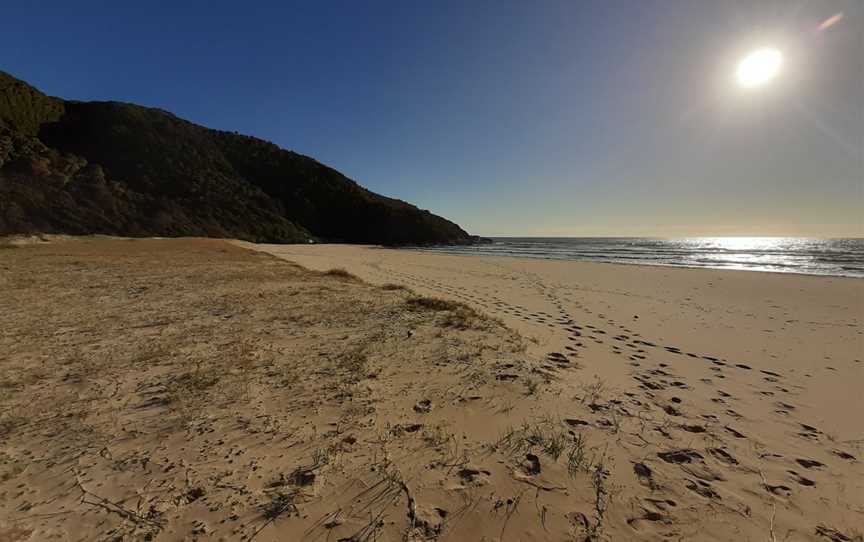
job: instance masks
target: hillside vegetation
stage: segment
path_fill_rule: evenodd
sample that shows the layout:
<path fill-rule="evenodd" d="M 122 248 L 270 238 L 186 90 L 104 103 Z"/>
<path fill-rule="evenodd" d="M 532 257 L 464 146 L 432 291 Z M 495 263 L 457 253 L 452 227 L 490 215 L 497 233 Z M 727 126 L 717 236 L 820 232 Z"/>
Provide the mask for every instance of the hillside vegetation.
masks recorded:
<path fill-rule="evenodd" d="M 209 236 L 282 243 L 320 241 L 385 244 L 468 243 L 476 240 L 454 223 L 405 202 L 372 193 L 335 170 L 309 158 L 260 139 L 201 127 L 158 109 L 117 102 L 75 102 L 49 97 L 10 75 L 0 72 L 0 234 L 41 232 L 79 234 L 96 233 L 135 236 Z"/>

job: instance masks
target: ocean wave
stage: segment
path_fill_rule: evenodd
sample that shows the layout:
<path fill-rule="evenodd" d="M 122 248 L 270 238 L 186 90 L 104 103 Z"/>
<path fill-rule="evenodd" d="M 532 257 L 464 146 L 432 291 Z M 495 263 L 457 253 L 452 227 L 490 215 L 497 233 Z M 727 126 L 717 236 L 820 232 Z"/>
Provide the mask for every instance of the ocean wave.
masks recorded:
<path fill-rule="evenodd" d="M 496 238 L 492 244 L 467 247 L 425 247 L 421 249 L 448 253 L 613 263 L 780 272 L 851 277 L 864 277 L 864 239 L 755 238 L 743 240 L 739 238 L 684 239 L 673 240 L 626 238 Z"/>

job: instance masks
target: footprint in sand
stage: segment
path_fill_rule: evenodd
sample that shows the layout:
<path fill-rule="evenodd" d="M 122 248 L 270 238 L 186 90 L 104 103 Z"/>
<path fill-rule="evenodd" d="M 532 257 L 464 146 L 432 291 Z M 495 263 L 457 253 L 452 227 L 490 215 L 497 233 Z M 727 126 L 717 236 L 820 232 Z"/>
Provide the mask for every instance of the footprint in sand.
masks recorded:
<path fill-rule="evenodd" d="M 802 476 L 793 470 L 786 471 L 791 475 L 792 479 L 801 485 L 809 487 L 816 486 L 815 482 Z"/>
<path fill-rule="evenodd" d="M 551 352 L 546 355 L 548 360 L 556 363 L 563 364 L 569 364 L 569 358 L 563 354 L 559 352 Z"/>
<path fill-rule="evenodd" d="M 522 464 L 522 468 L 525 473 L 531 476 L 539 475 L 541 471 L 540 459 L 534 454 L 529 453 L 525 455 L 525 459 Z"/>
<path fill-rule="evenodd" d="M 680 411 L 676 408 L 670 405 L 664 405 L 662 408 L 665 413 L 671 416 L 680 416 L 682 415 Z"/>
<path fill-rule="evenodd" d="M 821 431 L 814 427 L 806 424 L 799 424 L 803 430 L 797 434 L 805 439 L 817 441 L 821 435 Z"/>
<path fill-rule="evenodd" d="M 747 437 L 742 433 L 727 425 L 723 427 L 731 434 L 735 437 L 741 439 L 746 439 Z"/>
<path fill-rule="evenodd" d="M 488 483 L 488 479 L 491 475 L 491 471 L 469 467 L 464 467 L 456 473 L 463 485 L 468 486 L 484 485 L 484 484 Z"/>
<path fill-rule="evenodd" d="M 627 519 L 627 523 L 635 530 L 639 531 L 641 522 L 660 522 L 664 524 L 668 524 L 671 523 L 671 519 L 664 515 L 656 511 L 643 508 L 641 516 Z"/>
<path fill-rule="evenodd" d="M 668 463 L 677 464 L 685 464 L 690 463 L 696 460 L 702 460 L 703 456 L 697 451 L 690 449 L 682 449 L 678 450 L 674 450 L 665 452 L 658 452 L 658 457 Z"/>
<path fill-rule="evenodd" d="M 856 457 L 849 453 L 841 450 L 832 450 L 832 453 L 843 459 L 850 461 L 856 461 Z"/>
<path fill-rule="evenodd" d="M 696 479 L 697 480 L 688 480 L 686 484 L 687 488 L 706 498 L 714 500 L 721 500 L 720 495 L 715 491 L 710 483 L 705 481 Z"/>
<path fill-rule="evenodd" d="M 414 405 L 413 410 L 418 413 L 429 413 L 432 409 L 432 403 L 429 399 L 425 399 L 420 401 Z"/>
<path fill-rule="evenodd" d="M 738 465 L 739 461 L 733 456 L 723 449 L 719 448 L 710 448 L 706 451 L 720 461 L 725 463 L 729 465 Z"/>
<path fill-rule="evenodd" d="M 807 469 L 820 469 L 825 467 L 826 465 L 818 461 L 809 459 L 803 459 L 799 458 L 795 460 L 798 464 Z"/>
<path fill-rule="evenodd" d="M 772 494 L 784 497 L 788 497 L 792 495 L 792 490 L 788 486 L 782 485 L 773 485 L 765 483 L 764 482 L 763 487 Z"/>
<path fill-rule="evenodd" d="M 640 462 L 636 462 L 633 466 L 634 472 L 641 483 L 650 487 L 654 487 L 654 483 L 652 477 L 653 474 L 651 469 L 645 464 Z"/>

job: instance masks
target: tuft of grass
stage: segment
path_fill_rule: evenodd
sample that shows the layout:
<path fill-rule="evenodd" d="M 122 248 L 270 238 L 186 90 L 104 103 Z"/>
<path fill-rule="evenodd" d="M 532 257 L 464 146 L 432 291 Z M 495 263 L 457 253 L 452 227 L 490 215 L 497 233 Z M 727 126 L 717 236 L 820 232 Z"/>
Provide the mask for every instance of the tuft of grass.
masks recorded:
<path fill-rule="evenodd" d="M 166 398 L 176 414 L 183 423 L 187 423 L 198 415 L 215 387 L 222 380 L 219 372 L 212 368 L 202 370 L 200 362 L 193 372 L 184 373 L 170 380 L 167 384 L 167 391 Z"/>
<path fill-rule="evenodd" d="M 595 510 L 594 519 L 588 526 L 586 536 L 587 540 L 592 541 L 599 541 L 603 539 L 603 534 L 605 523 L 606 513 L 608 509 L 610 498 L 610 489 L 606 483 L 606 477 L 609 476 L 609 471 L 606 466 L 606 456 L 604 452 L 594 466 L 591 475 L 591 481 L 595 494 L 595 499 L 594 506 Z"/>
<path fill-rule="evenodd" d="M 606 393 L 607 389 L 605 381 L 596 376 L 594 383 L 584 384 L 580 387 L 583 394 L 582 397 L 581 402 L 590 406 L 597 405 L 602 396 Z"/>
<path fill-rule="evenodd" d="M 263 516 L 268 520 L 273 521 L 285 513 L 293 513 L 297 512 L 296 500 L 298 495 L 297 490 L 288 490 L 281 488 L 277 490 L 270 492 L 268 496 L 268 500 L 263 503 L 260 508 Z"/>
<path fill-rule="evenodd" d="M 4 439 L 10 436 L 20 427 L 24 426 L 28 423 L 26 418 L 15 415 L 8 415 L 0 419 L 0 437 L 4 438 Z"/>
<path fill-rule="evenodd" d="M 444 317 L 441 322 L 443 326 L 462 330 L 469 329 L 485 329 L 482 324 L 486 323 L 481 316 L 477 314 L 474 310 L 466 306 L 459 306 Z"/>
<path fill-rule="evenodd" d="M 322 273 L 325 276 L 331 277 L 343 280 L 359 280 L 356 276 L 352 274 L 343 268 L 334 268 L 329 270 Z"/>
<path fill-rule="evenodd" d="M 24 472 L 25 468 L 25 462 L 18 460 L 11 456 L 3 452 L 0 452 L 0 483 L 9 481 Z"/>
<path fill-rule="evenodd" d="M 402 285 L 397 284 L 393 283 L 386 283 L 382 285 L 381 284 L 380 289 L 388 291 L 396 291 L 400 290 L 407 291 L 408 288 Z"/>
<path fill-rule="evenodd" d="M 370 371 L 368 354 L 361 348 L 357 348 L 343 353 L 337 358 L 336 363 L 339 370 L 343 371 L 347 378 L 347 383 L 352 384 L 356 383 L 366 378 Z"/>
<path fill-rule="evenodd" d="M 216 372 L 204 372 L 196 369 L 196 371 L 185 373 L 179 376 L 173 381 L 169 387 L 169 396 L 173 400 L 178 401 L 192 397 L 200 396 L 215 385 L 220 379 Z"/>
<path fill-rule="evenodd" d="M 415 310 L 446 311 L 455 311 L 461 307 L 463 307 L 468 310 L 472 310 L 471 309 L 459 303 L 439 298 L 420 296 L 416 296 L 408 299 L 406 303 L 410 309 Z"/>
<path fill-rule="evenodd" d="M 585 437 L 580 433 L 575 435 L 568 451 L 568 472 L 573 477 L 581 471 L 585 471 L 590 470 L 592 461 L 587 456 Z"/>
<path fill-rule="evenodd" d="M 451 435 L 443 424 L 438 424 L 432 427 L 423 428 L 422 435 L 423 440 L 429 447 L 439 447 L 451 440 Z"/>
<path fill-rule="evenodd" d="M 542 452 L 557 461 L 564 451 L 566 444 L 566 433 L 557 432 L 553 432 L 543 441 Z"/>
<path fill-rule="evenodd" d="M 413 296 L 406 301 L 409 310 L 416 311 L 424 310 L 445 313 L 439 321 L 441 326 L 460 330 L 474 329 L 483 331 L 491 329 L 496 325 L 504 325 L 501 321 L 480 314 L 470 307 L 462 303 L 439 298 L 422 296 Z"/>
<path fill-rule="evenodd" d="M 532 422 L 524 422 L 520 428 L 509 428 L 501 438 L 495 443 L 494 448 L 502 450 L 511 455 L 520 455 L 532 450 L 537 450 L 557 461 L 568 447 L 573 447 L 573 437 L 561 425 L 550 418 L 546 418 Z"/>

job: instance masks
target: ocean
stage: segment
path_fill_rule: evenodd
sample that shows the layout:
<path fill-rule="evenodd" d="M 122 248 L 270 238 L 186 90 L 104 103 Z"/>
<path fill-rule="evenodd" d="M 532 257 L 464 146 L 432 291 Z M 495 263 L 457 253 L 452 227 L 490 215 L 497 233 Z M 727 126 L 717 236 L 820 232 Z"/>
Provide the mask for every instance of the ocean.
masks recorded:
<path fill-rule="evenodd" d="M 774 272 L 853 277 L 864 278 L 864 238 L 841 239 L 788 238 L 768 237 L 726 237 L 670 239 L 642 238 L 508 238 L 498 237 L 490 244 L 470 246 L 448 246 L 424 247 L 418 250 L 475 255 L 504 256 L 630 264 Z"/>

